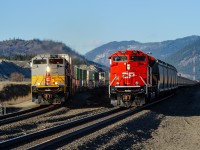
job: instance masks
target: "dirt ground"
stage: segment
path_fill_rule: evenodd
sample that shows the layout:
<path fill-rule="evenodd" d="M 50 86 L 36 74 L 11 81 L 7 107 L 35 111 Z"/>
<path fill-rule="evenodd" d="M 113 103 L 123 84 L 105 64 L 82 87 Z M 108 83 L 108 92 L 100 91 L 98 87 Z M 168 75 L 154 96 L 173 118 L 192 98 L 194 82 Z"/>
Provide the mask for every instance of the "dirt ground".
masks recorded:
<path fill-rule="evenodd" d="M 102 129 L 75 141 L 63 147 L 63 149 L 129 149 L 134 149 L 157 150 L 200 150 L 200 86 L 196 86 L 194 87 L 190 87 L 178 89 L 176 95 L 137 114 L 122 120 Z M 103 106 L 110 107 L 109 101 L 104 94 L 106 90 L 97 90 L 92 93 L 77 94 L 71 102 L 69 102 L 71 108 L 78 107 L 99 107 Z M 98 93 L 98 96 L 95 96 L 95 93 Z M 81 99 L 83 100 L 81 104 Z M 94 99 L 96 99 L 94 104 Z"/>
<path fill-rule="evenodd" d="M 66 106 L 69 108 L 76 109 L 80 108 L 84 108 L 103 107 L 111 107 L 110 102 L 108 96 L 108 92 L 107 87 L 98 87 L 100 88 L 93 89 L 88 91 L 78 92 L 73 96 L 71 97 L 69 101 L 67 101 Z M 31 99 L 31 94 L 27 95 L 29 96 L 23 97 L 19 97 L 18 99 L 6 102 L 5 102 L 7 113 L 13 113 L 19 111 L 21 111 L 35 107 L 38 107 L 39 105 L 32 102 Z"/>
<path fill-rule="evenodd" d="M 130 150 L 134 149 L 157 150 L 200 150 L 200 86 L 197 87 L 193 87 L 178 89 L 177 94 L 174 96 L 139 113 L 115 123 L 109 126 L 84 137 L 73 142 L 61 148 L 62 149 L 126 149 Z"/>
<path fill-rule="evenodd" d="M 178 91 L 176 96 L 172 98 L 168 101 L 166 101 L 160 105 L 158 105 L 150 110 L 161 115 L 163 115 L 163 117 L 157 129 L 151 134 L 152 138 L 149 139 L 140 146 L 145 149 L 162 149 L 169 150 L 173 149 L 180 150 L 184 150 L 182 149 L 188 150 L 193 149 L 191 150 L 196 150 L 200 149 L 200 87 L 194 87 L 190 88 L 184 88 Z"/>

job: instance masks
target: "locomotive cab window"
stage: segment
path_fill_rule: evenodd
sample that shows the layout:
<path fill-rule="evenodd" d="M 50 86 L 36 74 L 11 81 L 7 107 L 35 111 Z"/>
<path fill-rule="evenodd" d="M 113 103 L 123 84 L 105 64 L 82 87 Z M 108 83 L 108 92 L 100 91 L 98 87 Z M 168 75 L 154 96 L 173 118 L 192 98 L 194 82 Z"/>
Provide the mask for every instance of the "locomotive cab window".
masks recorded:
<path fill-rule="evenodd" d="M 146 61 L 146 57 L 144 56 L 130 56 L 130 60 L 133 61 L 138 62 L 142 62 Z"/>
<path fill-rule="evenodd" d="M 35 59 L 34 61 L 33 59 L 33 64 L 47 64 L 47 60 L 45 59 Z"/>
<path fill-rule="evenodd" d="M 49 64 L 63 64 L 63 59 L 49 59 Z"/>
<path fill-rule="evenodd" d="M 113 61 L 116 62 L 121 61 L 126 62 L 127 60 L 127 56 L 113 56 Z"/>

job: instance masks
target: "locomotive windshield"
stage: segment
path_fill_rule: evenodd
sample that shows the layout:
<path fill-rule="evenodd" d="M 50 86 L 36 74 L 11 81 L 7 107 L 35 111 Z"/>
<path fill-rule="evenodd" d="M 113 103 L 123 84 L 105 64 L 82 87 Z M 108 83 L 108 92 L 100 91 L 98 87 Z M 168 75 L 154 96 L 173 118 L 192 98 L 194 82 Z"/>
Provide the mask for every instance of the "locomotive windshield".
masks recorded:
<path fill-rule="evenodd" d="M 33 59 L 33 64 L 47 64 L 47 60 L 45 59 L 35 59 L 34 61 Z"/>
<path fill-rule="evenodd" d="M 142 62 L 146 60 L 146 57 L 144 56 L 131 56 L 130 59 L 131 61 Z"/>
<path fill-rule="evenodd" d="M 127 56 L 113 56 L 113 61 L 117 62 L 120 61 L 126 62 L 127 60 Z"/>
<path fill-rule="evenodd" d="M 49 59 L 49 64 L 63 64 L 63 59 Z"/>

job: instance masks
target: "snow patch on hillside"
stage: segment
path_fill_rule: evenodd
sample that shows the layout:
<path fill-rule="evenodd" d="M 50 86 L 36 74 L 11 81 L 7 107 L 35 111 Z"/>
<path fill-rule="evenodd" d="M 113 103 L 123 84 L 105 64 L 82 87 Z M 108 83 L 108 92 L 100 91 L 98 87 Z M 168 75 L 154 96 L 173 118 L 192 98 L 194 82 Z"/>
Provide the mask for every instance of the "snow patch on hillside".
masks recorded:
<path fill-rule="evenodd" d="M 178 65 L 179 66 L 185 67 L 186 66 L 189 64 L 196 62 L 194 61 L 200 56 L 197 56 L 188 58 L 187 57 L 185 58 L 181 61 L 180 62 Z"/>

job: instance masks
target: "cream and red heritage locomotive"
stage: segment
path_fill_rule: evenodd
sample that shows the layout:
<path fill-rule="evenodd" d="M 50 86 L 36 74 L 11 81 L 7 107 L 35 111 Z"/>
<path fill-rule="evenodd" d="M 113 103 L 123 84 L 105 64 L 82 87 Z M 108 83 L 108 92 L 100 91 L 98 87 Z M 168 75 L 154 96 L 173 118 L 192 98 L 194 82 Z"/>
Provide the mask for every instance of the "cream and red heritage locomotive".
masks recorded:
<path fill-rule="evenodd" d="M 141 51 L 137 50 L 126 50 L 122 51 L 118 51 L 113 54 L 109 57 L 110 61 L 110 77 L 109 92 L 109 96 L 111 100 L 111 104 L 115 106 L 127 107 L 134 106 L 140 106 L 157 97 L 162 94 L 170 93 L 175 91 L 178 86 L 177 79 L 177 71 L 175 67 L 171 65 L 157 59 Z"/>
<path fill-rule="evenodd" d="M 59 104 L 63 103 L 77 92 L 81 91 L 85 91 L 87 89 L 91 89 L 106 85 L 108 81 L 108 77 L 107 72 L 104 72 L 96 67 L 92 65 L 80 65 L 78 66 L 73 64 L 73 60 L 69 54 L 40 54 L 32 58 L 31 63 L 31 72 L 32 70 L 31 79 L 31 85 L 32 101 L 38 104 L 42 105 Z"/>
<path fill-rule="evenodd" d="M 42 55 L 38 55 L 33 58 L 32 57 L 31 64 L 32 77 L 31 81 L 32 85 L 31 91 L 32 89 L 32 101 L 39 104 L 59 104 L 66 101 L 69 97 L 69 96 L 72 91 L 71 67 L 72 67 L 71 61 L 71 57 L 67 54 L 57 54 L 53 55 L 49 54 L 40 54 Z"/>

